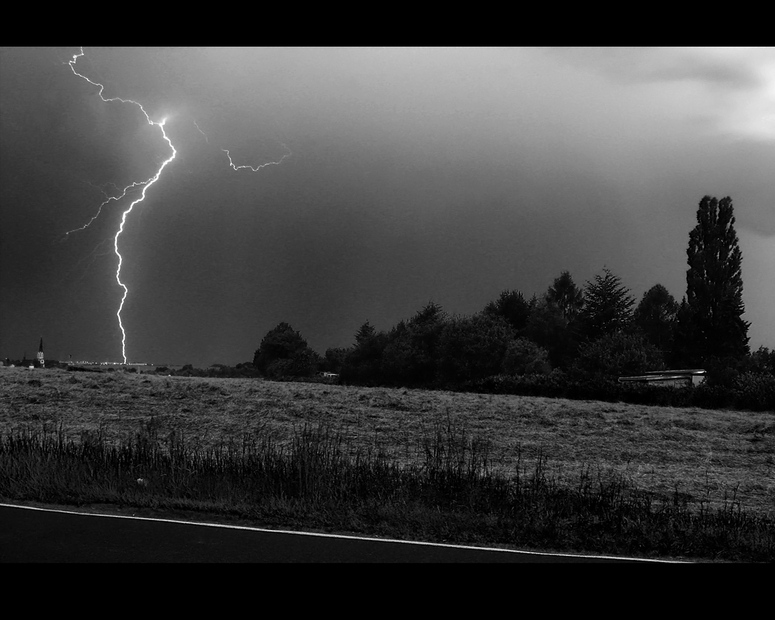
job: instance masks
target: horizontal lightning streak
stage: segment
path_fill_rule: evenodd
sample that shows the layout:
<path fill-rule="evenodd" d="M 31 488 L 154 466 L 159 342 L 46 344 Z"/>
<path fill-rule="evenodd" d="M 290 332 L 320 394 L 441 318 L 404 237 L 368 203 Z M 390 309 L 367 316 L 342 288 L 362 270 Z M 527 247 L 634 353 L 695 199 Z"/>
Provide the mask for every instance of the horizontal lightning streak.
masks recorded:
<path fill-rule="evenodd" d="M 292 153 L 286 145 L 281 143 L 287 152 L 284 156 L 277 161 L 272 161 L 261 164 L 256 167 L 245 165 L 235 165 L 230 155 L 230 151 L 226 149 L 221 149 L 228 156 L 230 167 L 236 171 L 243 169 L 249 169 L 254 172 L 257 172 L 263 168 L 272 165 L 280 165 L 284 160 L 292 155 Z"/>
<path fill-rule="evenodd" d="M 234 164 L 228 149 L 220 148 L 227 156 L 231 168 L 236 171 L 243 169 L 248 169 L 254 172 L 257 172 L 263 168 L 272 165 L 279 165 L 286 159 L 292 156 L 293 154 L 286 144 L 279 142 L 287 152 L 278 160 L 264 163 L 257 166 L 241 165 Z M 209 139 L 207 135 L 198 124 L 195 119 L 191 118 L 192 122 L 200 134 L 204 137 L 206 142 L 209 144 Z"/>

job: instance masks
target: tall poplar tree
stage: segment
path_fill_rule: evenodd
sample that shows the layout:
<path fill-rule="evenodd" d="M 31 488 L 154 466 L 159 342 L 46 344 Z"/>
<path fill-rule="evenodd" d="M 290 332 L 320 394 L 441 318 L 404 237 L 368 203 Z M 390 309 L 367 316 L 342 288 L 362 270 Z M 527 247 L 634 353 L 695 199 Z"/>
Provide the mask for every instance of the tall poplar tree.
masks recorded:
<path fill-rule="evenodd" d="M 741 358 L 749 352 L 747 331 L 750 324 L 741 318 L 745 310 L 742 297 L 743 285 L 741 270 L 742 255 L 734 226 L 735 222 L 732 200 L 729 196 L 718 200 L 714 197 L 704 195 L 697 212 L 697 225 L 689 234 L 686 307 L 680 315 L 682 321 L 681 332 L 684 341 L 683 348 L 690 362 L 703 363 L 712 358 Z"/>

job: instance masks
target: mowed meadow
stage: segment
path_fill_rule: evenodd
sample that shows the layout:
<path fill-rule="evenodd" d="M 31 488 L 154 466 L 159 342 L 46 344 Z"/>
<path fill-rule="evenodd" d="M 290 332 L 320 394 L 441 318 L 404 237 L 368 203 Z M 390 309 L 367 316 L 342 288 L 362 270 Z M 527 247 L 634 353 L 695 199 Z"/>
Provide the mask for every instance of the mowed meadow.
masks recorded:
<path fill-rule="evenodd" d="M 419 390 L 354 387 L 323 383 L 277 382 L 264 380 L 181 377 L 123 372 L 77 372 L 55 369 L 4 368 L 0 373 L 0 434 L 7 436 L 46 431 L 74 441 L 96 436 L 109 445 L 129 441 L 140 431 L 152 432 L 161 444 L 179 442 L 204 449 L 243 445 L 249 437 L 270 437 L 278 447 L 293 441 L 301 429 L 326 427 L 336 433 L 348 453 L 379 453 L 404 466 L 422 462 L 431 437 L 440 430 L 469 439 L 489 468 L 508 476 L 525 475 L 539 466 L 544 476 L 571 487 L 613 475 L 661 502 L 682 501 L 692 510 L 743 511 L 770 524 L 775 517 L 775 413 L 677 408 L 531 397 Z"/>

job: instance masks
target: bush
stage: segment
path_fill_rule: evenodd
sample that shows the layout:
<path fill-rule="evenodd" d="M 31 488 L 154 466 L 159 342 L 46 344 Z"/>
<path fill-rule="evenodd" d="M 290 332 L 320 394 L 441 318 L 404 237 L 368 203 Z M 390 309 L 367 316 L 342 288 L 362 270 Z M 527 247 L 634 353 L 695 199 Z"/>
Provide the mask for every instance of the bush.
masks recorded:
<path fill-rule="evenodd" d="M 438 350 L 439 371 L 441 380 L 447 385 L 453 386 L 499 374 L 508 343 L 514 338 L 513 328 L 501 317 L 481 313 L 470 317 L 455 317 L 446 323 L 439 337 Z"/>
<path fill-rule="evenodd" d="M 734 379 L 732 389 L 736 407 L 758 411 L 769 410 L 775 412 L 775 376 L 761 372 L 746 372 L 739 375 Z"/>
<path fill-rule="evenodd" d="M 566 393 L 566 397 L 573 399 L 596 400 L 611 402 L 621 401 L 624 388 L 616 379 L 600 374 L 595 374 L 569 382 Z"/>
<path fill-rule="evenodd" d="M 706 382 L 709 386 L 725 388 L 729 390 L 733 389 L 736 380 L 740 374 L 739 367 L 740 361 L 734 358 L 710 358 L 704 361 L 704 367 L 706 370 Z"/>
<path fill-rule="evenodd" d="M 616 332 L 601 337 L 583 346 L 573 366 L 577 371 L 587 374 L 598 374 L 610 377 L 616 377 L 624 375 L 637 375 L 649 370 L 660 370 L 664 368 L 664 362 L 661 352 L 654 346 L 645 341 L 643 337 L 637 334 L 630 334 L 622 332 Z"/>
<path fill-rule="evenodd" d="M 505 353 L 502 365 L 503 372 L 508 375 L 544 375 L 549 374 L 552 370 L 547 350 L 539 346 L 535 343 L 525 338 L 518 338 L 509 343 Z"/>
<path fill-rule="evenodd" d="M 771 351 L 766 347 L 760 346 L 758 350 L 753 352 L 744 360 L 743 365 L 744 370 L 748 371 L 766 373 L 775 376 L 775 350 Z"/>

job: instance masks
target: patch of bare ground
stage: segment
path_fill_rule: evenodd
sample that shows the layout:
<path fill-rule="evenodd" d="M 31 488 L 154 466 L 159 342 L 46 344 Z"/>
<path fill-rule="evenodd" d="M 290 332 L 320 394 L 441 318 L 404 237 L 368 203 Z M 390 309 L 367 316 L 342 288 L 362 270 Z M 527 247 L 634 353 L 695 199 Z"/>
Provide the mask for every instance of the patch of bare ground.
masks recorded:
<path fill-rule="evenodd" d="M 574 484 L 586 472 L 594 477 L 613 471 L 624 473 L 637 487 L 663 496 L 678 493 L 711 507 L 733 501 L 750 513 L 775 516 L 775 413 L 660 407 L 605 402 L 437 391 L 342 386 L 327 384 L 162 376 L 121 372 L 83 373 L 53 369 L 0 369 L 0 433 L 20 429 L 62 429 L 68 437 L 77 438 L 86 432 L 100 432 L 111 442 L 131 437 L 142 428 L 153 428 L 161 439 L 174 434 L 203 447 L 242 442 L 244 437 L 269 434 L 279 443 L 289 439 L 297 428 L 326 424 L 341 433 L 351 450 L 381 449 L 404 461 L 417 460 L 423 440 L 439 422 L 463 431 L 472 437 L 485 441 L 492 467 L 513 474 L 519 466 L 528 470 L 539 456 L 546 458 L 549 474 Z"/>

